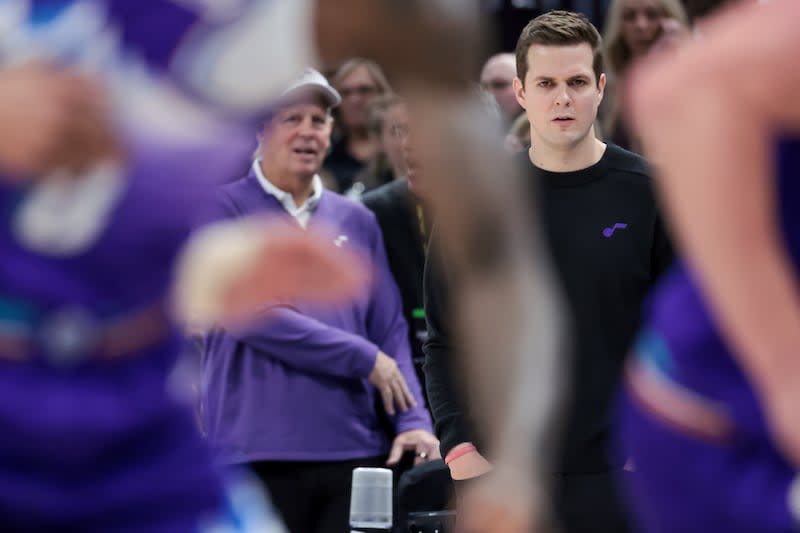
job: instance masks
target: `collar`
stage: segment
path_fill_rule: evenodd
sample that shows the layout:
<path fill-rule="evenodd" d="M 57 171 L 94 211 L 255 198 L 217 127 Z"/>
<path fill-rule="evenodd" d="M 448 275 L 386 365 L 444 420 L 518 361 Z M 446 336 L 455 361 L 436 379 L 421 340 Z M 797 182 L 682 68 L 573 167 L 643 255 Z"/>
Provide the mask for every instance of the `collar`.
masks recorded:
<path fill-rule="evenodd" d="M 322 195 L 323 189 L 322 181 L 319 175 L 316 173 L 312 179 L 312 195 L 301 205 L 297 207 L 291 194 L 277 187 L 267 179 L 263 173 L 260 165 L 261 159 L 257 158 L 253 163 L 252 168 L 257 180 L 265 192 L 270 195 L 275 197 L 286 209 L 291 215 L 296 217 L 300 213 L 313 211 L 318 205 Z"/>

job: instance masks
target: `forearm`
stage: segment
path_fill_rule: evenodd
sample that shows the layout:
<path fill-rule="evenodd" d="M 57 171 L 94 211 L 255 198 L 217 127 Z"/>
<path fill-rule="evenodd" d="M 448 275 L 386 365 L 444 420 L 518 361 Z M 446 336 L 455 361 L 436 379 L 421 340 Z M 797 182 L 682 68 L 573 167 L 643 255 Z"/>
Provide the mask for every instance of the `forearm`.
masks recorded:
<path fill-rule="evenodd" d="M 460 443 L 474 440 L 465 420 L 464 405 L 462 396 L 464 384 L 455 372 L 452 360 L 453 354 L 448 331 L 444 323 L 448 305 L 448 291 L 433 239 L 425 266 L 424 279 L 424 295 L 428 336 L 423 348 L 425 359 L 424 370 L 429 404 L 434 421 L 435 432 L 440 441 L 440 448 L 443 456 Z"/>
<path fill-rule="evenodd" d="M 788 52 L 776 50 L 751 19 L 773 20 L 770 32 L 784 33 L 783 47 L 788 40 L 799 41 L 795 27 L 786 24 L 769 5 L 749 8 L 738 15 L 724 20 L 708 28 L 710 49 L 701 48 L 706 42 L 694 43 L 670 64 L 643 74 L 633 93 L 634 113 L 648 148 L 662 169 L 659 179 L 673 227 L 684 254 L 726 338 L 761 392 L 780 390 L 780 385 L 793 386 L 800 378 L 800 359 L 795 356 L 800 342 L 800 300 L 795 278 L 778 229 L 772 175 L 773 136 L 783 123 L 800 124 L 800 106 L 783 104 L 795 100 L 800 86 L 800 74 L 777 66 L 772 60 Z M 736 41 L 735 49 L 745 55 L 724 53 L 726 46 L 733 46 L 734 38 L 746 40 L 759 50 L 760 55 L 752 55 L 751 45 Z M 675 102 L 676 90 L 695 87 L 690 96 Z M 778 120 L 776 106 L 779 102 L 783 112 Z M 745 25 L 753 31 L 735 33 Z"/>
<path fill-rule="evenodd" d="M 232 333 L 238 340 L 264 355 L 282 360 L 286 364 L 304 371 L 352 379 L 367 378 L 373 369 L 378 351 L 377 346 L 359 336 L 325 324 L 286 307 L 277 307 L 271 309 L 261 320 L 244 328 Z"/>

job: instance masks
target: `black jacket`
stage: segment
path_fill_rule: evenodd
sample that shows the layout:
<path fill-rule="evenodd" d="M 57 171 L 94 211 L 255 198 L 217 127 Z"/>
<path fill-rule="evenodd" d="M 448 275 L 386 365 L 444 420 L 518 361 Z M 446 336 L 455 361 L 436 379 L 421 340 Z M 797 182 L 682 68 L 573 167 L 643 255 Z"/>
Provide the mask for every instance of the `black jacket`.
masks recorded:
<path fill-rule="evenodd" d="M 415 368 L 425 391 L 425 383 L 422 368 L 424 357 L 422 346 L 427 337 L 427 331 L 424 314 L 422 282 L 425 259 L 426 238 L 422 233 L 418 216 L 416 211 L 417 203 L 409 191 L 407 181 L 402 178 L 377 188 L 364 195 L 361 199 L 367 207 L 374 212 L 382 232 L 390 268 L 399 288 L 403 304 L 403 312 L 409 327 L 409 336 Z"/>

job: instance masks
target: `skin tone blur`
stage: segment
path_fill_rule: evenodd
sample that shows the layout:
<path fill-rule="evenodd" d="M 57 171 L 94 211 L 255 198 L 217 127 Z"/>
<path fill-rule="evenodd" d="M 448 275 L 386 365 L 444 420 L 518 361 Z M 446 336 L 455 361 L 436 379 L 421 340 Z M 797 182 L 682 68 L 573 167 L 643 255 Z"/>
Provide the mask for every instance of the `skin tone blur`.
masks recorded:
<path fill-rule="evenodd" d="M 482 88 L 492 94 L 506 119 L 513 120 L 521 113 L 522 109 L 517 101 L 513 88 L 513 80 L 516 76 L 516 62 L 514 54 L 504 53 L 491 57 L 484 66 L 481 73 L 480 82 Z"/>
<path fill-rule="evenodd" d="M 0 111 L 4 126 L 0 131 L 0 163 L 6 179 L 25 181 L 60 172 L 78 176 L 100 161 L 121 160 L 123 156 L 112 129 L 103 88 L 97 80 L 40 62 L 34 62 L 6 68 L 0 78 Z"/>
<path fill-rule="evenodd" d="M 495 176 L 512 175 L 518 169 L 486 129 L 486 107 L 469 88 L 479 67 L 473 59 L 484 56 L 489 34 L 476 2 L 398 2 L 391 0 L 318 0 L 316 31 L 323 63 L 335 64 L 351 56 L 370 57 L 392 72 L 393 86 L 406 98 L 413 125 L 414 153 L 425 173 L 425 197 L 436 211 L 443 252 L 458 268 L 459 287 L 453 287 L 463 303 L 451 317 L 464 347 L 459 367 L 469 376 L 481 408 L 476 410 L 476 423 L 492 436 L 492 428 L 504 429 L 518 410 L 516 400 L 492 385 L 508 382 L 521 374 L 542 380 L 530 389 L 535 398 L 525 397 L 528 416 L 523 430 L 537 436 L 543 414 L 556 399 L 549 385 L 558 379 L 557 351 L 541 347 L 534 359 L 525 340 L 532 324 L 508 319 L 533 314 L 537 305 L 552 311 L 553 295 L 546 267 L 533 259 L 543 257 L 537 234 L 526 231 L 533 226 L 515 179 L 500 187 Z M 514 532 L 531 531 L 531 518 L 539 513 L 532 508 L 544 504 L 533 477 L 537 461 L 531 452 L 530 438 L 516 431 L 514 439 L 497 438 L 498 469 L 507 475 L 490 477 L 468 507 L 489 520 L 467 518 L 463 526 L 478 531 Z M 473 235 L 486 231 L 485 220 L 497 221 L 490 232 L 511 243 L 496 259 L 500 262 L 490 273 L 475 258 L 481 249 Z M 544 339 L 560 328 L 544 323 L 536 338 Z M 498 355 L 486 366 L 486 349 Z M 486 320 L 486 316 L 504 317 L 502 321 Z M 354 14 L 350 17 L 338 16 L 344 10 Z M 558 312 L 547 315 L 558 321 Z"/>

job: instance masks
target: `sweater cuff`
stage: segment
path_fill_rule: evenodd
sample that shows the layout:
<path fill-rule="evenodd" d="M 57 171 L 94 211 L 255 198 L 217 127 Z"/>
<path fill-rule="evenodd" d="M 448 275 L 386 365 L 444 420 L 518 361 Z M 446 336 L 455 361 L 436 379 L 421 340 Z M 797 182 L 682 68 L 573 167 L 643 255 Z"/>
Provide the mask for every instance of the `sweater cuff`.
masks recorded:
<path fill-rule="evenodd" d="M 423 430 L 433 434 L 433 430 L 430 416 L 423 404 L 418 406 L 396 416 L 395 428 L 396 434 L 398 434 L 413 430 Z"/>
<path fill-rule="evenodd" d="M 354 336 L 353 345 L 354 356 L 353 367 L 353 371 L 356 377 L 367 379 L 374 368 L 377 355 L 380 349 L 374 344 L 359 336 Z"/>

